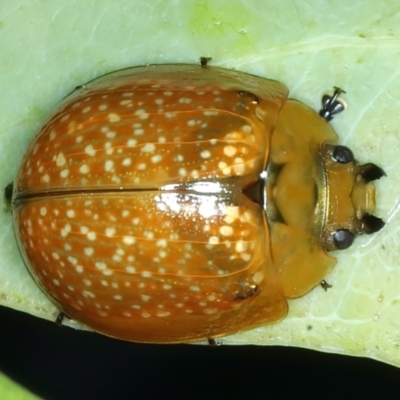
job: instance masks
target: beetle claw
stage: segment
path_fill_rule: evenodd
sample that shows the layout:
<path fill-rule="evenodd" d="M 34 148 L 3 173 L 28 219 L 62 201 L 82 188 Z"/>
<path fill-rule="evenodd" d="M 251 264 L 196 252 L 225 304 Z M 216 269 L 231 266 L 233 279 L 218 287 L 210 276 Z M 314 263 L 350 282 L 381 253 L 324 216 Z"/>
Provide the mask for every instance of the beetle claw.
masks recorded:
<path fill-rule="evenodd" d="M 319 112 L 319 115 L 323 118 L 328 122 L 333 119 L 333 116 L 341 112 L 346 108 L 342 100 L 338 97 L 341 93 L 345 93 L 345 91 L 337 87 L 334 87 L 334 91 L 333 95 L 324 95 L 322 99 L 322 108 Z"/>

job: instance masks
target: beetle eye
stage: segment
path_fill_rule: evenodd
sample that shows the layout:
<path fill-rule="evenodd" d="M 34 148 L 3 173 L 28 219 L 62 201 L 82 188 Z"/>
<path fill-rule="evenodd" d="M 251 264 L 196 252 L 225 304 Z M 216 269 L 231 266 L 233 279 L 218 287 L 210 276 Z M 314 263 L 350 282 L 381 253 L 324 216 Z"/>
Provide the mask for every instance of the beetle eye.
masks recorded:
<path fill-rule="evenodd" d="M 339 145 L 334 148 L 333 153 L 333 158 L 338 162 L 344 164 L 348 163 L 354 160 L 354 156 L 353 153 L 348 147 Z"/>
<path fill-rule="evenodd" d="M 351 232 L 345 229 L 341 229 L 334 232 L 334 241 L 336 249 L 341 250 L 343 250 L 349 248 L 352 244 L 354 240 L 355 235 Z"/>
<path fill-rule="evenodd" d="M 369 214 L 365 214 L 362 219 L 362 229 L 364 233 L 371 234 L 376 232 L 382 229 L 385 224 L 383 220 L 379 218 Z"/>
<path fill-rule="evenodd" d="M 376 180 L 377 180 L 386 175 L 383 169 L 379 167 L 372 163 L 367 163 L 369 164 L 362 165 L 360 168 L 360 172 L 362 176 L 366 182 L 370 182 Z"/>
<path fill-rule="evenodd" d="M 338 163 L 342 164 L 346 164 L 354 160 L 354 157 L 353 153 L 348 147 L 344 146 L 336 146 L 333 151 L 333 157 Z"/>

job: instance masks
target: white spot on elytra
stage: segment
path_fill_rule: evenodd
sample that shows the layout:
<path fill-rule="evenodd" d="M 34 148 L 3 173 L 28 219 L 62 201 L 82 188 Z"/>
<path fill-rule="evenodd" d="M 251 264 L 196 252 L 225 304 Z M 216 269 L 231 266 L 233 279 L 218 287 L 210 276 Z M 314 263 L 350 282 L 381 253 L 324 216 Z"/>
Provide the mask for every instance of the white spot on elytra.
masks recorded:
<path fill-rule="evenodd" d="M 83 292 L 82 290 L 82 295 L 86 298 L 94 298 L 96 297 L 94 293 L 90 292 L 91 291 L 84 290 Z"/>
<path fill-rule="evenodd" d="M 233 229 L 232 227 L 227 225 L 223 225 L 222 227 L 221 225 L 219 232 L 220 230 L 221 235 L 226 236 L 231 236 L 233 233 Z"/>
<path fill-rule="evenodd" d="M 61 236 L 64 237 L 68 236 L 69 232 L 71 232 L 71 225 L 67 224 L 61 229 Z"/>
<path fill-rule="evenodd" d="M 158 241 L 157 239 L 156 246 L 159 247 L 167 247 L 167 240 L 165 239 L 159 239 Z"/>
<path fill-rule="evenodd" d="M 116 231 L 116 229 L 112 227 L 108 227 L 110 228 L 106 228 L 105 233 L 107 237 L 111 237 L 115 235 Z"/>
<path fill-rule="evenodd" d="M 251 133 L 252 131 L 252 127 L 249 125 L 245 125 L 242 127 L 242 131 L 245 133 Z"/>
<path fill-rule="evenodd" d="M 84 268 L 82 266 L 78 265 L 75 267 L 76 272 L 82 274 L 84 272 Z"/>
<path fill-rule="evenodd" d="M 87 239 L 91 241 L 95 241 L 97 237 L 96 233 L 92 231 L 87 234 Z"/>
<path fill-rule="evenodd" d="M 121 120 L 121 118 L 118 114 L 112 113 L 111 112 L 108 116 L 109 123 L 110 122 L 117 122 Z"/>
<path fill-rule="evenodd" d="M 158 154 L 155 155 L 151 157 L 151 162 L 153 163 L 157 163 L 161 161 L 162 160 L 162 156 Z"/>
<path fill-rule="evenodd" d="M 212 110 L 205 110 L 203 113 L 203 115 L 208 116 L 215 116 L 219 114 L 218 111 Z"/>
<path fill-rule="evenodd" d="M 69 170 L 67 169 L 62 170 L 60 173 L 60 177 L 62 178 L 66 178 L 69 174 Z"/>
<path fill-rule="evenodd" d="M 228 145 L 224 147 L 223 151 L 225 155 L 229 157 L 233 157 L 236 153 L 237 151 L 236 147 L 235 147 L 231 145 Z"/>
<path fill-rule="evenodd" d="M 172 288 L 173 287 L 169 284 L 164 284 L 163 287 L 164 290 L 171 290 Z"/>
<path fill-rule="evenodd" d="M 251 257 L 251 254 L 247 253 L 242 253 L 240 256 L 243 260 L 247 262 L 250 261 Z"/>
<path fill-rule="evenodd" d="M 264 278 L 264 274 L 260 272 L 256 272 L 253 276 L 253 282 L 257 283 L 255 284 L 260 284 L 262 282 Z"/>
<path fill-rule="evenodd" d="M 135 114 L 138 115 L 140 119 L 147 119 L 149 115 L 144 109 L 139 109 L 135 111 Z"/>
<path fill-rule="evenodd" d="M 123 243 L 127 245 L 131 245 L 135 243 L 136 242 L 136 238 L 132 236 L 124 236 L 122 240 L 123 240 Z"/>
<path fill-rule="evenodd" d="M 178 171 L 178 172 L 181 177 L 185 177 L 187 174 L 187 170 L 184 168 L 180 168 Z"/>
<path fill-rule="evenodd" d="M 128 106 L 132 105 L 132 100 L 130 99 L 126 100 L 119 101 L 121 102 L 118 104 Z"/>
<path fill-rule="evenodd" d="M 166 317 L 170 316 L 170 312 L 166 311 L 157 311 L 156 314 L 157 317 Z"/>
<path fill-rule="evenodd" d="M 135 139 L 129 139 L 127 142 L 127 146 L 129 147 L 133 147 L 137 145 L 137 140 Z"/>
<path fill-rule="evenodd" d="M 152 143 L 148 143 L 146 144 L 141 148 L 141 152 L 154 152 L 155 148 L 155 145 Z"/>
<path fill-rule="evenodd" d="M 96 152 L 91 144 L 86 146 L 84 151 L 86 151 L 84 152 L 90 156 L 95 156 L 96 154 Z"/>
<path fill-rule="evenodd" d="M 96 262 L 95 265 L 96 268 L 100 270 L 105 270 L 107 268 L 107 264 L 103 262 Z"/>
<path fill-rule="evenodd" d="M 114 166 L 114 162 L 111 160 L 106 160 L 104 167 L 105 171 L 110 172 L 112 171 Z"/>
<path fill-rule="evenodd" d="M 90 169 L 88 166 L 89 165 L 84 164 L 80 166 L 79 171 L 81 174 L 85 174 L 89 173 Z"/>
<path fill-rule="evenodd" d="M 122 165 L 125 166 L 130 166 L 132 163 L 132 159 L 130 158 L 126 158 L 122 161 Z"/>
<path fill-rule="evenodd" d="M 181 98 L 177 101 L 181 104 L 190 104 L 192 101 L 192 99 L 188 98 Z"/>
<path fill-rule="evenodd" d="M 78 261 L 75 257 L 72 256 L 68 256 L 67 259 L 71 264 L 76 265 Z"/>
<path fill-rule="evenodd" d="M 135 134 L 133 135 L 140 136 L 144 134 L 144 129 L 139 128 L 135 128 L 137 129 L 134 129 L 133 133 Z"/>
<path fill-rule="evenodd" d="M 211 152 L 207 150 L 203 150 L 200 154 L 201 158 L 206 159 L 211 157 Z"/>
<path fill-rule="evenodd" d="M 65 165 L 66 164 L 66 160 L 65 155 L 61 152 L 60 152 L 57 157 L 56 160 L 56 165 L 59 167 L 61 167 Z"/>
<path fill-rule="evenodd" d="M 213 244 L 214 245 L 219 243 L 219 238 L 216 236 L 211 236 L 208 241 L 209 244 Z"/>
<path fill-rule="evenodd" d="M 236 244 L 235 249 L 237 253 L 238 251 L 238 253 L 246 251 L 248 245 L 247 242 L 243 241 L 244 240 L 239 240 Z"/>
<path fill-rule="evenodd" d="M 66 214 L 68 218 L 74 218 L 75 216 L 75 211 L 71 209 L 69 211 L 68 209 Z"/>
<path fill-rule="evenodd" d="M 87 256 L 92 256 L 94 253 L 94 249 L 91 247 L 88 247 L 84 248 L 84 254 Z"/>

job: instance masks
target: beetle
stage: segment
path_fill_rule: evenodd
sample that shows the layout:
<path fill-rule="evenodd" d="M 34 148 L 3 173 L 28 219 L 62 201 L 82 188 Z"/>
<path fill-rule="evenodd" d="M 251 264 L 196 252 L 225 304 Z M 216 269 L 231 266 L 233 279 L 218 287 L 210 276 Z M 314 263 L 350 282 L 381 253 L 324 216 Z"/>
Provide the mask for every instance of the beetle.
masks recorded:
<path fill-rule="evenodd" d="M 20 250 L 33 278 L 64 314 L 105 335 L 136 342 L 168 343 L 187 342 L 220 337 L 281 320 L 287 313 L 287 299 L 302 296 L 323 281 L 337 261 L 329 252 L 349 247 L 357 234 L 376 232 L 384 226 L 383 221 L 373 215 L 375 204 L 374 180 L 384 175 L 384 171 L 374 164 L 359 165 L 349 148 L 336 144 L 338 137 L 327 121 L 344 108 L 339 96 L 342 91 L 336 87 L 333 94 L 324 96 L 319 114 L 301 102 L 288 98 L 288 90 L 282 83 L 235 71 L 207 65 L 203 58 L 201 65 L 159 65 L 130 68 L 108 74 L 84 85 L 65 98 L 29 145 L 13 186 L 11 203 L 15 230 Z"/>

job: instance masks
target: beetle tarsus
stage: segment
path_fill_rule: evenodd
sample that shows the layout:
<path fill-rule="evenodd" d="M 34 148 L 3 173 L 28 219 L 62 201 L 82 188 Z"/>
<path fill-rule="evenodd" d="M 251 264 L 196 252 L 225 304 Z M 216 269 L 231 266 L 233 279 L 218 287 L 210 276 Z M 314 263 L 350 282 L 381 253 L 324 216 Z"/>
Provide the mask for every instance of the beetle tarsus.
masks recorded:
<path fill-rule="evenodd" d="M 62 310 L 58 315 L 55 321 L 55 322 L 57 325 L 58 326 L 62 326 L 64 318 L 67 318 L 68 317 L 67 314 L 65 314 Z"/>
<path fill-rule="evenodd" d="M 215 338 L 208 338 L 208 342 L 209 346 L 214 347 L 218 347 L 222 346 L 222 341 L 214 339 Z"/>
<path fill-rule="evenodd" d="M 319 112 L 319 115 L 323 118 L 328 122 L 333 118 L 335 114 L 342 112 L 345 108 L 344 104 L 339 97 L 340 93 L 345 93 L 345 91 L 337 87 L 334 87 L 334 93 L 331 95 L 324 95 L 322 99 L 322 108 Z"/>
<path fill-rule="evenodd" d="M 212 57 L 200 57 L 200 66 L 203 68 L 207 67 L 209 62 L 212 60 Z"/>
<path fill-rule="evenodd" d="M 333 286 L 329 284 L 326 280 L 322 280 L 320 283 L 320 285 L 324 290 L 325 291 L 326 291 Z"/>
<path fill-rule="evenodd" d="M 4 189 L 4 194 L 5 204 L 5 209 L 6 211 L 10 211 L 11 209 L 12 200 L 13 188 L 13 183 L 9 183 Z"/>

